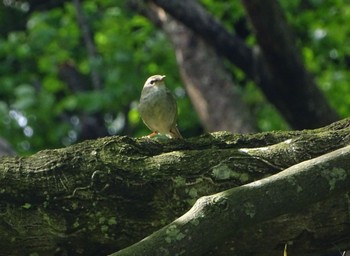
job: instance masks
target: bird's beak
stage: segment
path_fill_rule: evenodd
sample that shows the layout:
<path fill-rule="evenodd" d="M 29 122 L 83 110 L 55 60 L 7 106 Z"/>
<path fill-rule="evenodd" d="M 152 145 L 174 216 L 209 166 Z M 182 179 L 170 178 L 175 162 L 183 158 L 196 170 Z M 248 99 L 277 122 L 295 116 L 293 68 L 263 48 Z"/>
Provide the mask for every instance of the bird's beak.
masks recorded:
<path fill-rule="evenodd" d="M 161 77 L 160 81 L 162 81 L 167 77 L 164 75 L 162 76 Z"/>

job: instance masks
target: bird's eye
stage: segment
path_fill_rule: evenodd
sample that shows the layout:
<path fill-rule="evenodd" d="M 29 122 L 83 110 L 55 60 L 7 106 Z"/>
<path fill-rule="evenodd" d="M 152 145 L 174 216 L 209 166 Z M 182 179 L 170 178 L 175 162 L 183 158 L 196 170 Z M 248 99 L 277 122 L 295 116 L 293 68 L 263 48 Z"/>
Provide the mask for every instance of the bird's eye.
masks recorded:
<path fill-rule="evenodd" d="M 155 82 L 155 80 L 151 80 L 150 83 L 152 86 Z"/>

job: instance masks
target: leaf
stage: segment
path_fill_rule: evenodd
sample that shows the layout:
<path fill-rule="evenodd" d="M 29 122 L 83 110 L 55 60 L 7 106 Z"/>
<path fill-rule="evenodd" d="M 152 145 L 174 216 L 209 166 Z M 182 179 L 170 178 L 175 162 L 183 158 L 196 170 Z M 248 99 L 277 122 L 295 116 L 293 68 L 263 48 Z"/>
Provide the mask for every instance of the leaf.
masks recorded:
<path fill-rule="evenodd" d="M 35 94 L 35 90 L 33 87 L 33 86 L 27 84 L 23 84 L 15 88 L 14 92 L 16 97 L 16 99 L 13 105 L 14 108 L 21 110 L 27 109 L 31 107 L 35 104 L 36 98 Z"/>

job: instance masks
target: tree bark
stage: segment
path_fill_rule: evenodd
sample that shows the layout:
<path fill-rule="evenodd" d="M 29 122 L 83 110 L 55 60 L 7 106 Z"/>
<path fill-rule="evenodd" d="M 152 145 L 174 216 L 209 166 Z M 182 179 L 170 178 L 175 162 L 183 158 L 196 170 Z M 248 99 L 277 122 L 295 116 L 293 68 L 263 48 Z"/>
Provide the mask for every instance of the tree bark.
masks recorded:
<path fill-rule="evenodd" d="M 290 243 L 289 251 L 304 255 L 332 250 L 335 246 L 345 250 L 349 242 L 349 190 L 337 187 L 347 181 L 347 169 L 341 165 L 349 155 L 333 153 L 335 159 L 327 161 L 327 157 L 313 160 L 309 166 L 315 179 L 310 180 L 309 176 L 299 176 L 296 181 L 301 187 L 300 193 L 306 192 L 310 198 L 306 200 L 304 195 L 279 183 L 267 183 L 271 194 L 261 197 L 261 190 L 247 189 L 253 185 L 240 186 L 278 173 L 290 167 L 295 170 L 302 170 L 294 165 L 349 145 L 350 139 L 350 118 L 321 129 L 289 132 L 275 132 L 247 135 L 236 135 L 224 132 L 207 134 L 200 137 L 182 140 L 165 140 L 135 139 L 127 137 L 108 137 L 92 141 L 87 141 L 67 148 L 42 151 L 30 157 L 4 157 L 0 159 L 0 241 L 1 255 L 21 255 L 35 253 L 42 255 L 104 255 L 127 247 L 166 225 L 190 209 L 198 198 L 238 187 L 235 191 L 241 191 L 237 205 L 241 206 L 234 210 L 243 215 L 247 205 L 239 205 L 240 200 L 246 198 L 252 214 L 260 217 L 247 224 L 247 216 L 241 225 L 232 223 L 234 229 L 222 238 L 220 233 L 211 232 L 213 241 L 221 241 L 210 248 L 212 255 L 281 255 L 285 243 Z M 316 175 L 314 166 L 330 163 L 321 173 Z M 224 211 L 223 219 L 230 223 L 235 216 Z M 279 205 L 270 216 L 269 210 L 275 202 Z M 200 199 L 196 206 L 205 201 L 217 197 L 213 196 Z M 169 233 L 177 238 L 182 237 L 175 229 Z M 195 246 L 201 238 L 192 236 L 192 240 Z M 288 200 L 281 199 L 287 193 L 292 193 Z M 328 177 L 332 183 L 326 183 L 320 180 Z M 248 198 L 260 198 L 258 204 Z M 229 201 L 229 207 L 234 207 L 235 201 Z M 290 171 L 286 171 L 282 176 L 288 177 Z M 329 193 L 323 193 L 328 184 Z M 165 237 L 164 247 L 170 239 Z M 207 227 L 209 232 L 214 222 Z M 291 177 L 290 186 L 295 185 Z M 226 223 L 221 229 L 229 227 Z M 212 210 L 217 211 L 215 204 Z"/>
<path fill-rule="evenodd" d="M 245 74 L 259 86 L 269 101 L 275 106 L 293 129 L 314 128 L 328 124 L 338 119 L 339 115 L 333 110 L 315 83 L 311 75 L 305 70 L 299 53 L 296 49 L 291 32 L 276 1 L 272 0 L 268 2 L 262 1 L 243 1 L 245 7 L 254 27 L 259 45 L 252 49 L 247 46 L 242 39 L 230 33 L 200 5 L 194 0 L 189 1 L 179 0 L 153 0 L 154 3 L 162 8 L 176 19 L 184 24 L 202 38 L 219 53 L 245 72 Z"/>
<path fill-rule="evenodd" d="M 133 245 L 112 255 L 117 256 L 146 255 L 180 255 L 203 255 L 237 233 L 241 228 L 248 228 L 287 213 L 298 212 L 313 204 L 326 200 L 345 192 L 350 192 L 350 145 L 316 158 L 293 166 L 275 175 L 235 188 L 224 191 L 211 196 L 201 197 L 190 210 L 179 218 L 148 237 Z M 317 192 L 313 187 L 317 183 Z M 292 254 L 296 252 L 301 253 L 295 250 Z M 282 255 L 282 247 L 280 250 Z"/>
<path fill-rule="evenodd" d="M 338 115 L 329 105 L 323 94 L 318 88 L 312 75 L 306 70 L 300 53 L 296 46 L 296 41 L 293 32 L 288 25 L 284 14 L 279 4 L 276 0 L 259 1 L 260 0 L 241 0 L 253 26 L 257 41 L 262 53 L 263 57 L 272 77 L 280 86 L 273 86 L 279 96 L 275 100 L 280 109 L 287 106 L 289 110 L 281 111 L 286 119 L 296 128 L 310 127 L 305 124 L 314 122 L 315 127 L 322 125 L 321 119 L 328 122 L 338 119 Z M 304 115 L 305 111 L 307 113 L 313 113 L 312 122 L 308 114 Z M 325 119 L 324 115 L 327 112 L 330 116 Z"/>

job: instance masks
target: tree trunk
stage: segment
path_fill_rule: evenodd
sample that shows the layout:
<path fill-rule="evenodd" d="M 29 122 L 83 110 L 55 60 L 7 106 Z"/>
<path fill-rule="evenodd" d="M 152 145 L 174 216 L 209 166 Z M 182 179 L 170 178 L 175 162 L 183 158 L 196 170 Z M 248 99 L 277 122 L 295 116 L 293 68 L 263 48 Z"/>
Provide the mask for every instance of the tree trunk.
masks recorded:
<path fill-rule="evenodd" d="M 338 119 L 337 113 L 331 108 L 323 94 L 318 88 L 312 75 L 306 70 L 300 53 L 296 46 L 296 41 L 293 32 L 288 25 L 284 14 L 277 0 L 268 0 L 264 1 L 256 0 L 241 0 L 253 26 L 258 44 L 262 52 L 264 62 L 276 85 L 272 88 L 278 96 L 274 101 L 285 117 L 293 127 L 297 129 L 310 127 L 310 122 L 314 128 Z M 329 116 L 325 117 L 326 112 Z"/>
<path fill-rule="evenodd" d="M 218 255 L 282 255 L 285 242 L 289 244 L 288 252 L 303 255 L 347 248 L 349 243 L 350 222 L 349 211 L 349 162 L 348 145 L 350 141 L 350 118 L 320 129 L 288 132 L 275 132 L 246 135 L 236 135 L 224 132 L 214 133 L 183 140 L 163 140 L 137 139 L 126 137 L 109 137 L 84 142 L 67 148 L 42 151 L 30 157 L 4 157 L 0 159 L 0 181 L 2 185 L 0 192 L 0 255 L 23 255 L 34 253 L 41 255 L 104 255 L 124 248 L 153 233 L 189 210 L 198 198 L 222 192 L 217 195 L 201 198 L 186 216 L 192 216 L 194 209 L 204 210 L 206 216 L 212 211 L 213 219 L 200 221 L 195 229 L 189 230 L 194 248 L 190 252 L 192 256 L 205 252 Z M 189 239 L 187 233 L 179 232 L 177 228 L 168 230 L 163 242 L 164 248 L 172 244 L 175 239 Z M 197 234 L 196 230 L 208 230 L 214 242 L 199 245 L 206 233 Z M 228 201 L 221 204 L 218 195 L 225 195 Z M 210 231 L 217 224 L 223 232 Z M 242 222 L 237 222 L 236 216 L 243 216 Z M 258 183 L 242 186 L 258 179 Z M 259 180 L 277 173 L 279 174 L 266 179 Z M 220 210 L 225 210 L 221 217 Z"/>
<path fill-rule="evenodd" d="M 212 47 L 186 27 L 166 14 L 161 8 L 155 8 L 163 29 L 170 39 L 174 47 L 179 68 L 184 84 L 186 90 L 197 112 L 206 131 L 212 132 L 215 131 L 226 131 L 242 133 L 247 133 L 256 131 L 252 116 L 249 110 L 241 98 L 242 97 L 237 86 L 233 82 L 228 72 L 225 68 L 222 62 L 223 61 Z"/>
<path fill-rule="evenodd" d="M 137 0 L 129 0 L 130 8 L 145 16 L 166 33 L 174 48 L 178 65 L 185 89 L 198 115 L 205 130 L 209 132 L 218 131 L 226 131 L 242 133 L 256 132 L 256 126 L 249 110 L 243 101 L 239 88 L 234 84 L 228 71 L 223 64 L 220 57 L 214 49 L 192 31 L 178 21 L 172 18 L 161 8 L 155 5 L 143 5 L 141 1 Z"/>
<path fill-rule="evenodd" d="M 312 76 L 306 71 L 299 54 L 294 43 L 293 36 L 276 1 L 274 0 L 264 1 L 250 0 L 242 1 L 254 27 L 259 45 L 253 49 L 248 47 L 242 39 L 230 33 L 195 0 L 151 0 L 156 4 L 203 39 L 219 53 L 239 68 L 260 87 L 267 98 L 278 110 L 293 129 L 316 128 L 338 120 L 339 116 L 329 104 L 313 80 Z"/>

